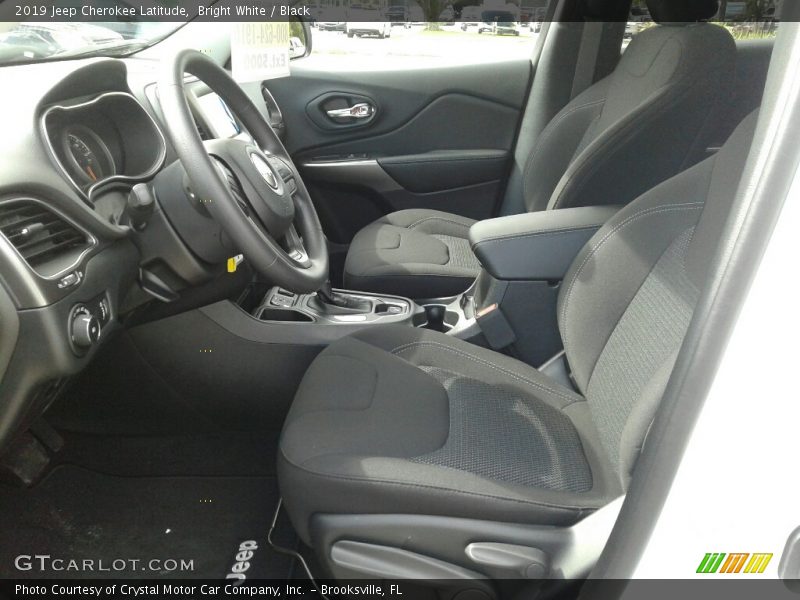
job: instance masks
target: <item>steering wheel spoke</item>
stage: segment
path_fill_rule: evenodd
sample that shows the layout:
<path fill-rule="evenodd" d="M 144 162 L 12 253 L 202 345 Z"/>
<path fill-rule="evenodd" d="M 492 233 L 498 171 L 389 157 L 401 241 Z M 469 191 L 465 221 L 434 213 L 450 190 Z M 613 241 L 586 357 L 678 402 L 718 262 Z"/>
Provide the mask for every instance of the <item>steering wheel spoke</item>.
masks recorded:
<path fill-rule="evenodd" d="M 292 224 L 283 239 L 281 245 L 286 251 L 288 256 L 304 268 L 307 268 L 310 264 L 309 256 L 302 239 L 298 233 L 296 227 Z"/>
<path fill-rule="evenodd" d="M 252 210 L 241 188 L 240 184 L 231 170 L 223 161 L 216 157 L 212 156 L 213 161 L 216 166 L 234 199 L 237 203 L 242 211 L 247 217 L 251 217 Z"/>

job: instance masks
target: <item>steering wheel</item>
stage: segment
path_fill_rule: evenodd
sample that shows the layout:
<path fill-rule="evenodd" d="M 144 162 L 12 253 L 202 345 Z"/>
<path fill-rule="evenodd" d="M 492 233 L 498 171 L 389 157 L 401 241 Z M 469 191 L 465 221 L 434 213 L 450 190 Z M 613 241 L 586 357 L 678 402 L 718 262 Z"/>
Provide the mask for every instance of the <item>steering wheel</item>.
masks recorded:
<path fill-rule="evenodd" d="M 315 292 L 327 281 L 329 260 L 326 242 L 316 211 L 300 175 L 279 138 L 247 95 L 226 71 L 200 52 L 188 49 L 179 52 L 165 64 L 159 82 L 158 92 L 165 126 L 177 154 L 191 181 L 192 190 L 255 270 L 272 282 L 297 293 Z M 194 75 L 225 101 L 253 139 L 233 138 L 201 141 L 185 92 L 185 72 Z"/>

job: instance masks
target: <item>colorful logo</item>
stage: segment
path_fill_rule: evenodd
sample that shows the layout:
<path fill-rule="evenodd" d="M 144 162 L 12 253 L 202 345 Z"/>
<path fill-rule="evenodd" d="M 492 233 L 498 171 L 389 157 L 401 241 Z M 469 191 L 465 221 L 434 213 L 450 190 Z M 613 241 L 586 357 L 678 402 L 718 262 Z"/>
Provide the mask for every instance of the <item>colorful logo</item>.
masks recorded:
<path fill-rule="evenodd" d="M 771 553 L 732 553 L 728 554 L 724 553 L 706 553 L 697 568 L 696 572 L 706 574 L 763 573 L 774 555 Z"/>

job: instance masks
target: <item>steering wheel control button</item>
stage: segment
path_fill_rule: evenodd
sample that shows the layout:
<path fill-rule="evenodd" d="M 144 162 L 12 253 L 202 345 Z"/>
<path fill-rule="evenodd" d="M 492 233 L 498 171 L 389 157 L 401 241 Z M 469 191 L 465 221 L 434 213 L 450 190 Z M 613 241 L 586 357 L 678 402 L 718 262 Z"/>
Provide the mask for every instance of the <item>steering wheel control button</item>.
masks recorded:
<path fill-rule="evenodd" d="M 84 350 L 93 346 L 99 339 L 101 331 L 101 325 L 99 320 L 84 306 L 80 306 L 75 309 L 70 325 L 70 330 L 71 338 L 76 347 Z"/>
<path fill-rule="evenodd" d="M 269 163 L 275 171 L 279 174 L 281 178 L 286 179 L 292 176 L 293 172 L 285 162 L 279 158 L 275 156 L 267 156 L 266 158 Z"/>

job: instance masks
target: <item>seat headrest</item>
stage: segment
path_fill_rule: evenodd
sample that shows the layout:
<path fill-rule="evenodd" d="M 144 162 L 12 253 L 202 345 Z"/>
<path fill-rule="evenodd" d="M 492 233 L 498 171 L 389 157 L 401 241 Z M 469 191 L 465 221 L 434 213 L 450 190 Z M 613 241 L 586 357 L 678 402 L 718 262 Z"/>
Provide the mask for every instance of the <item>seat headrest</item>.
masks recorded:
<path fill-rule="evenodd" d="M 658 23 L 691 23 L 710 19 L 716 15 L 719 8 L 719 4 L 718 0 L 647 0 L 647 5 L 651 16 L 654 21 Z"/>

